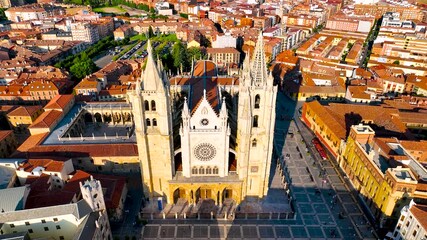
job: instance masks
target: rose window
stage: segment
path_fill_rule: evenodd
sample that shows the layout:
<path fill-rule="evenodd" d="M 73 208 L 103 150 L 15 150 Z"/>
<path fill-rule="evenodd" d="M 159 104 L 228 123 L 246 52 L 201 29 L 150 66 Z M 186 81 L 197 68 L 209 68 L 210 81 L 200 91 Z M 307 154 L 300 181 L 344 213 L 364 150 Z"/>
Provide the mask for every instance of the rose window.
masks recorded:
<path fill-rule="evenodd" d="M 216 154 L 216 150 L 214 146 L 212 144 L 208 143 L 201 143 L 194 148 L 194 154 L 197 159 L 201 161 L 208 161 L 212 160 L 215 156 Z"/>

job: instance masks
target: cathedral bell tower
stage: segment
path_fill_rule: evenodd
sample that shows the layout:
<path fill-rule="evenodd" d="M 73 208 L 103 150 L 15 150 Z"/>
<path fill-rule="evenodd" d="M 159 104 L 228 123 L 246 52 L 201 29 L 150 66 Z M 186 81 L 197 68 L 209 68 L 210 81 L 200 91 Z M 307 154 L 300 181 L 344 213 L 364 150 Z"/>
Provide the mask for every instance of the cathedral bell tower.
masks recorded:
<path fill-rule="evenodd" d="M 172 124 L 169 85 L 163 70 L 161 63 L 156 64 L 152 54 L 152 48 L 150 40 L 147 41 L 147 49 L 148 55 L 145 69 L 141 75 L 141 81 L 137 80 L 136 89 L 128 93 L 128 99 L 132 106 L 135 128 L 140 165 L 144 191 L 145 196 L 151 199 L 158 197 L 165 197 L 169 191 L 167 181 L 172 178 L 173 170 L 172 166 L 173 146 Z"/>
<path fill-rule="evenodd" d="M 267 70 L 267 63 L 265 58 L 263 38 L 261 31 L 257 41 L 253 56 L 251 61 L 248 53 L 246 57 L 240 74 L 239 91 L 238 119 L 237 144 L 237 169 L 239 177 L 243 180 L 242 196 L 252 196 L 261 198 L 267 194 L 272 156 L 275 116 L 275 111 L 277 90 L 277 86 L 273 86 L 273 78 Z"/>

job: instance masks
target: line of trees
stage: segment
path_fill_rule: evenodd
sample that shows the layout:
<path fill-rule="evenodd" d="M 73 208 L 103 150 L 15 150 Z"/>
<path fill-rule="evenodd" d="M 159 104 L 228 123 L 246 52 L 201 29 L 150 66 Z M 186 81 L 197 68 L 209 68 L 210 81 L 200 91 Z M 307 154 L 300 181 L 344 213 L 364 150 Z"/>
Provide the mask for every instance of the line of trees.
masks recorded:
<path fill-rule="evenodd" d="M 73 76 L 79 80 L 92 73 L 98 70 L 97 66 L 95 64 L 92 59 L 103 51 L 115 46 L 119 46 L 124 45 L 129 43 L 129 37 L 121 41 L 114 41 L 113 37 L 109 36 L 109 37 L 104 38 L 80 53 L 68 57 L 62 61 L 55 64 L 55 67 L 62 68 L 60 69 L 65 69 L 70 72 Z"/>

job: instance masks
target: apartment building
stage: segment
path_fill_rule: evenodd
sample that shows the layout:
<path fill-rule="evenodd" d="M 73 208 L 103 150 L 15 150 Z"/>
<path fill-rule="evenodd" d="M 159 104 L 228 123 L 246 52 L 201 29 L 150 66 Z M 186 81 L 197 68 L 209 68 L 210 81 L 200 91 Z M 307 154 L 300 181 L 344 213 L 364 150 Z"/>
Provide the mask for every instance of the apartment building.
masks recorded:
<path fill-rule="evenodd" d="M 375 4 L 354 4 L 354 13 L 357 15 L 367 15 L 374 16 L 377 18 L 379 18 L 388 12 L 398 12 L 402 20 L 415 19 L 422 21 L 423 15 L 421 9 L 409 4 L 405 6 L 406 5 L 401 5 L 393 4 L 389 2 L 388 3 L 384 2 L 379 2 Z"/>
<path fill-rule="evenodd" d="M 52 17 L 57 15 L 61 15 L 65 14 L 65 10 L 61 7 L 53 5 L 47 4 L 31 4 L 7 9 L 5 12 L 6 17 L 13 22 L 17 22 L 33 20 L 41 20 L 47 17 Z"/>
<path fill-rule="evenodd" d="M 399 217 L 400 208 L 408 204 L 412 198 L 419 199 L 427 199 L 427 192 L 424 182 L 427 178 L 427 170 L 416 160 L 409 154 L 396 138 L 381 138 L 375 137 L 375 131 L 368 125 L 360 124 L 351 126 L 350 131 L 340 165 L 362 197 L 378 222 L 383 227 Z"/>
<path fill-rule="evenodd" d="M 374 17 L 351 17 L 344 15 L 334 15 L 327 20 L 326 24 L 326 28 L 328 29 L 345 31 L 354 32 L 361 32 L 368 33 L 371 29 L 374 23 Z"/>
<path fill-rule="evenodd" d="M 208 59 L 210 59 L 214 62 L 220 67 L 224 66 L 228 64 L 234 64 L 238 65 L 240 62 L 240 52 L 235 49 L 235 48 L 228 47 L 226 48 L 207 48 L 207 51 Z"/>
<path fill-rule="evenodd" d="M 427 205 L 417 204 L 413 201 L 411 201 L 410 204 L 402 208 L 400 216 L 395 228 L 393 232 L 389 232 L 386 236 L 390 239 L 397 240 L 401 240 L 405 239 L 410 240 L 427 239 L 427 224 L 426 220 L 427 212 Z"/>
<path fill-rule="evenodd" d="M 73 39 L 73 41 L 82 41 L 87 43 L 92 44 L 96 42 L 100 39 L 98 28 L 94 25 L 90 23 L 84 22 L 76 22 L 71 24 L 71 32 Z"/>

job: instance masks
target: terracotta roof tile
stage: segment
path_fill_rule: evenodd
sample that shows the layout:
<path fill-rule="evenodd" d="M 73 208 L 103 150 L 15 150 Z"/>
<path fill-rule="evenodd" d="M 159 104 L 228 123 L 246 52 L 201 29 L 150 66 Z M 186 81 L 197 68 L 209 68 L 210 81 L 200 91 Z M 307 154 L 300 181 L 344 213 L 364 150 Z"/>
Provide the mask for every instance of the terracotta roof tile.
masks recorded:
<path fill-rule="evenodd" d="M 13 131 L 11 130 L 0 130 L 0 141 L 2 141 L 9 136 L 12 135 Z"/>
<path fill-rule="evenodd" d="M 427 229 L 427 205 L 422 205 L 416 204 L 418 205 L 413 205 L 410 209 L 410 211 L 418 221 L 422 227 L 423 229 Z"/>
<path fill-rule="evenodd" d="M 41 109 L 42 109 L 42 107 L 38 105 L 36 106 L 21 106 L 19 107 L 7 114 L 9 116 L 26 116 L 31 117 L 35 113 Z"/>
<path fill-rule="evenodd" d="M 64 109 L 69 103 L 71 101 L 75 98 L 74 97 L 73 95 L 57 95 L 43 108 L 47 109 L 64 110 Z"/>
<path fill-rule="evenodd" d="M 51 110 L 41 114 L 36 120 L 29 128 L 48 128 L 52 127 L 55 122 L 63 115 L 63 112 L 55 110 Z"/>

